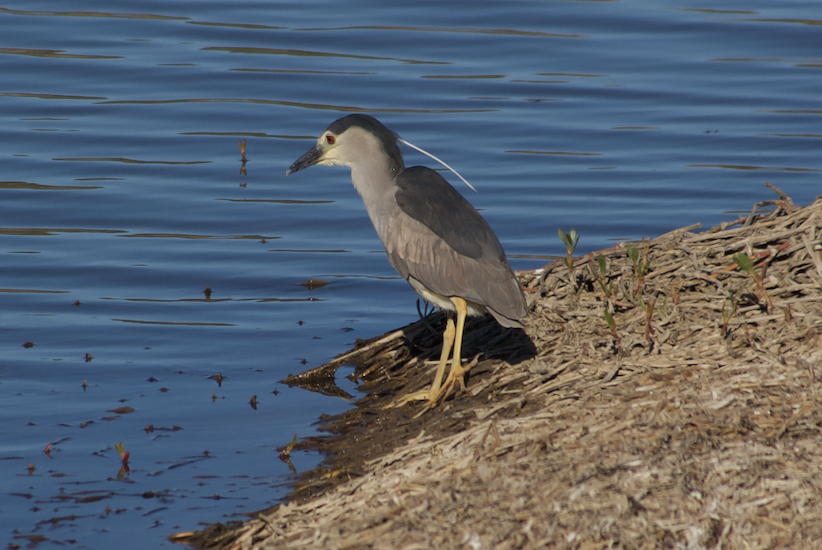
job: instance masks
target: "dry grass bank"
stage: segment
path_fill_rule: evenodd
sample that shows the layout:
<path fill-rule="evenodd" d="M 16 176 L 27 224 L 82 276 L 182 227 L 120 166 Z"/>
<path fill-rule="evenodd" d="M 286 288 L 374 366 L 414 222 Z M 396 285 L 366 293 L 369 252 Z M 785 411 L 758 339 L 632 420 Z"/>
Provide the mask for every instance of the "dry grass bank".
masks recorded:
<path fill-rule="evenodd" d="M 360 345 L 343 359 L 355 363 L 366 394 L 352 411 L 325 421 L 330 435 L 301 443 L 331 453 L 321 468 L 303 475 L 290 503 L 263 512 L 242 525 L 216 526 L 196 540 L 202 548 L 325 548 L 329 549 L 532 548 L 602 549 L 607 548 L 822 548 L 822 200 L 801 209 L 782 196 L 769 213 L 752 215 L 696 235 L 689 227 L 634 246 L 636 263 L 625 244 L 575 260 L 572 269 L 557 261 L 538 273 L 519 274 L 533 307 L 527 332 L 505 331 L 489 320 L 472 321 L 466 336 L 465 358 L 480 354 L 465 392 L 422 414 L 422 404 L 384 408 L 399 396 L 431 382 L 441 319 L 437 316 Z M 340 360 L 300 377 L 303 383 L 317 385 L 340 364 Z M 741 270 L 733 257 L 742 252 L 753 262 L 753 275 Z"/>

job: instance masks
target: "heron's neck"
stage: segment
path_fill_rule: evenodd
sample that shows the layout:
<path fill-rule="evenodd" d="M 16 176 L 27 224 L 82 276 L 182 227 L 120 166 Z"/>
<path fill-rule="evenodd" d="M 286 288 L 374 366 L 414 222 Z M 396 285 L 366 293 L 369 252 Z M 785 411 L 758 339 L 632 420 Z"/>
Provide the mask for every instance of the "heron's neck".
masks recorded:
<path fill-rule="evenodd" d="M 391 166 L 380 157 L 375 155 L 366 161 L 351 165 L 351 174 L 353 185 L 363 200 L 372 223 L 381 239 L 383 238 L 386 223 L 394 213 L 392 208 L 395 203 L 394 195 L 396 190 L 394 180 L 398 174 L 392 170 Z"/>

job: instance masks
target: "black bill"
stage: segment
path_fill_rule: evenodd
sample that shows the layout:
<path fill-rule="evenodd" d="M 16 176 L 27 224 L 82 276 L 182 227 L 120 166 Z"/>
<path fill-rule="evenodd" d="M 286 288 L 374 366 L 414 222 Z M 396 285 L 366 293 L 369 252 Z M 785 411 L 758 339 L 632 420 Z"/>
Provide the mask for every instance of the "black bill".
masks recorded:
<path fill-rule="evenodd" d="M 296 160 L 286 172 L 286 176 L 316 164 L 322 156 L 323 150 L 318 147 L 320 146 L 315 146 L 304 154 L 297 161 Z"/>

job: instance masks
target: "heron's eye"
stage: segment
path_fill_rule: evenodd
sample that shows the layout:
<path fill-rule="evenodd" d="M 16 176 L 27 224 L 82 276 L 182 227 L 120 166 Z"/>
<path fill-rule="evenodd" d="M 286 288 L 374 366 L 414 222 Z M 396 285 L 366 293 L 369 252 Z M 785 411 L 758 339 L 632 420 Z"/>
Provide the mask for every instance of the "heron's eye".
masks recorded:
<path fill-rule="evenodd" d="M 327 135 L 326 138 L 327 143 L 331 145 L 333 145 L 335 142 L 335 137 L 332 135 Z"/>

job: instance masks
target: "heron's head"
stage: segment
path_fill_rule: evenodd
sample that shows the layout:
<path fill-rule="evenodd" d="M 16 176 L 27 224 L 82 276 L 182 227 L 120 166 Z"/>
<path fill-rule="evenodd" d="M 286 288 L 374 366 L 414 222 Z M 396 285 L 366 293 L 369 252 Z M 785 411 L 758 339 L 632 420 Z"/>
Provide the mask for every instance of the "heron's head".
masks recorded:
<path fill-rule="evenodd" d="M 293 163 L 286 173 L 288 175 L 316 164 L 330 166 L 338 165 L 349 166 L 369 162 L 384 162 L 391 171 L 398 172 L 404 168 L 402 157 L 397 142 L 397 136 L 376 119 L 368 115 L 354 114 L 336 120 L 320 135 L 315 146 Z"/>

